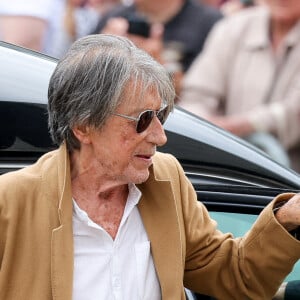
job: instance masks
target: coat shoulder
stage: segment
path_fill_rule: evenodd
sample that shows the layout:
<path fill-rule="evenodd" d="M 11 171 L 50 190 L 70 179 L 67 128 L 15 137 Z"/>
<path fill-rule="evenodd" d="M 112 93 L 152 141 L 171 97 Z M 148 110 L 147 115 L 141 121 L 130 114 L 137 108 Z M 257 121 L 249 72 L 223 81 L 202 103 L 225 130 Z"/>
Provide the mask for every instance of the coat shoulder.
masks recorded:
<path fill-rule="evenodd" d="M 10 205 L 13 203 L 23 203 L 26 197 L 31 199 L 31 195 L 36 194 L 40 195 L 46 187 L 45 184 L 45 176 L 49 176 L 49 173 L 54 174 L 53 168 L 54 170 L 55 166 L 53 163 L 53 158 L 55 161 L 56 151 L 52 151 L 44 155 L 37 161 L 33 164 L 23 168 L 16 171 L 9 172 L 0 176 L 0 206 L 6 204 L 10 203 Z"/>
<path fill-rule="evenodd" d="M 153 160 L 153 170 L 154 176 L 158 179 L 169 179 L 179 173 L 184 173 L 183 169 L 179 162 L 172 154 L 157 152 L 154 157 Z"/>

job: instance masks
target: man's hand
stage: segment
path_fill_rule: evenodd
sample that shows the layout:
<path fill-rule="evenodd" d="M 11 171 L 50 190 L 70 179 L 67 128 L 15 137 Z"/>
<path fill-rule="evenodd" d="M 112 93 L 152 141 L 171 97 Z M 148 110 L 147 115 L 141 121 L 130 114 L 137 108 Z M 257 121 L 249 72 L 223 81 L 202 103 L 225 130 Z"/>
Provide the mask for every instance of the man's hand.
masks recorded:
<path fill-rule="evenodd" d="M 212 123 L 236 135 L 241 137 L 246 136 L 254 132 L 254 129 L 250 122 L 243 116 L 213 116 L 211 117 L 205 118 Z"/>
<path fill-rule="evenodd" d="M 163 26 L 160 24 L 152 24 L 151 27 L 150 32 L 150 36 L 146 38 L 145 37 L 133 34 L 127 34 L 127 37 L 131 40 L 140 48 L 144 50 L 148 53 L 159 62 L 164 65 L 163 56 L 164 45 L 163 42 Z"/>
<path fill-rule="evenodd" d="M 278 221 L 287 231 L 291 231 L 295 229 L 299 226 L 300 226 L 300 193 L 296 194 L 279 209 L 276 213 L 276 217 Z"/>
<path fill-rule="evenodd" d="M 100 33 L 112 34 L 122 36 L 124 36 L 128 38 L 140 48 L 147 52 L 158 61 L 163 64 L 163 60 L 162 56 L 163 50 L 163 26 L 159 24 L 151 24 L 150 35 L 148 38 L 137 35 L 128 33 L 129 24 L 127 20 L 124 18 L 117 17 L 119 18 L 113 18 L 109 19 L 106 25 Z"/>

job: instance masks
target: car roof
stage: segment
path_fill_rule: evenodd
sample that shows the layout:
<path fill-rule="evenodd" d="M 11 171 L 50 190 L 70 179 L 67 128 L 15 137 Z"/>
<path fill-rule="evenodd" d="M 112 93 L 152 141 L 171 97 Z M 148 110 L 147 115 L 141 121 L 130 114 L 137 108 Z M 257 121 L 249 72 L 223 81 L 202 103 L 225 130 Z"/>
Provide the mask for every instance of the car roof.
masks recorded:
<path fill-rule="evenodd" d="M 56 59 L 50 57 L 37 52 L 15 46 L 4 42 L 0 42 L 0 54 L 1 58 L 0 79 L 0 84 L 1 88 L 0 95 L 0 100 L 5 101 L 15 101 L 47 104 L 47 95 L 49 79 L 57 63 Z"/>
<path fill-rule="evenodd" d="M 206 170 L 212 170 L 212 173 L 219 173 L 218 177 L 223 176 L 229 171 L 231 174 L 235 173 L 237 177 L 247 174 L 251 176 L 263 178 L 281 185 L 300 189 L 300 175 L 276 163 L 259 150 L 243 140 L 184 110 L 176 107 L 165 124 L 168 142 L 164 147 L 159 148 L 160 151 L 171 153 L 177 157 L 185 169 L 194 169 L 200 167 Z M 35 114 L 33 110 L 40 110 L 42 105 L 46 111 L 48 86 L 50 78 L 57 64 L 58 60 L 34 51 L 0 41 L 0 104 L 20 103 L 23 107 L 26 106 L 26 122 L 35 123 L 29 119 Z M 49 150 L 48 145 L 50 140 L 45 117 L 40 129 L 34 124 L 30 127 L 20 129 L 34 129 L 34 133 L 40 140 L 34 146 L 42 144 L 47 147 L 39 149 L 36 158 L 43 152 Z M 15 148 L 0 150 L 0 154 L 14 156 Z M 42 141 L 38 136 L 37 129 L 49 138 Z M 19 128 L 25 126 L 18 124 Z"/>

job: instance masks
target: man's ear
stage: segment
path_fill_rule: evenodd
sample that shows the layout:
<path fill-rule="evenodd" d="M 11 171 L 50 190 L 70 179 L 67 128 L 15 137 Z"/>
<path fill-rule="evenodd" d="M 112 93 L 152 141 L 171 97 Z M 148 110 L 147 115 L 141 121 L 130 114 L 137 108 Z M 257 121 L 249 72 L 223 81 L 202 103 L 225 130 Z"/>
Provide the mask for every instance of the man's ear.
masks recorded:
<path fill-rule="evenodd" d="M 86 125 L 77 125 L 72 129 L 73 133 L 78 140 L 83 144 L 90 144 L 91 142 L 90 136 L 91 132 L 91 130 L 90 126 Z"/>

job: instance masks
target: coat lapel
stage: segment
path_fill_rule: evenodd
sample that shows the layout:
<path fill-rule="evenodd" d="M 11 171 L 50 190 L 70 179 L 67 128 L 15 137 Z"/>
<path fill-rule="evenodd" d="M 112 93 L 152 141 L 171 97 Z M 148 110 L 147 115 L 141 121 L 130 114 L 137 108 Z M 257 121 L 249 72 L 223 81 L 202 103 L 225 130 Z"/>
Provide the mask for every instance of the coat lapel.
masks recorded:
<path fill-rule="evenodd" d="M 151 244 L 151 249 L 157 273 L 160 283 L 163 299 L 173 299 L 178 298 L 182 288 L 183 268 L 182 239 L 179 227 L 177 209 L 172 190 L 171 185 L 169 181 L 156 181 L 152 175 L 146 183 L 139 186 L 142 193 L 142 197 L 139 203 L 138 207 Z"/>
<path fill-rule="evenodd" d="M 184 261 L 183 246 L 184 248 L 184 238 L 181 236 L 178 213 L 178 209 L 173 195 L 173 191 L 169 180 L 156 180 L 152 171 L 150 176 L 146 183 L 138 185 L 142 193 L 142 197 L 138 205 L 139 210 L 151 244 L 151 250 L 160 284 L 163 299 L 167 300 L 176 299 L 182 292 Z M 59 208 L 58 210 L 60 225 L 52 231 L 51 257 L 51 276 L 53 300 L 72 300 L 73 272 L 73 241 L 72 218 L 72 202 L 71 183 L 68 158 L 65 146 L 62 146 L 59 151 L 59 157 L 57 174 L 50 174 L 57 177 L 58 183 L 58 190 L 56 195 L 59 197 Z"/>
<path fill-rule="evenodd" d="M 72 202 L 71 183 L 69 167 L 69 161 L 65 144 L 59 149 L 58 164 L 58 168 L 56 176 L 58 189 L 56 196 L 59 198 L 58 211 L 60 226 L 56 228 L 52 231 L 51 252 L 51 276 L 53 300 L 72 300 L 73 272 L 73 266 L 74 262 L 73 255 L 73 240 L 72 217 Z"/>
<path fill-rule="evenodd" d="M 51 270 L 52 290 L 53 300 L 72 300 L 73 272 L 73 248 L 72 231 L 72 227 L 68 225 L 63 225 L 53 231 L 52 235 L 51 256 Z"/>

